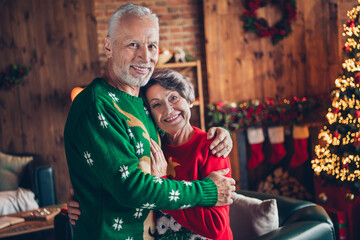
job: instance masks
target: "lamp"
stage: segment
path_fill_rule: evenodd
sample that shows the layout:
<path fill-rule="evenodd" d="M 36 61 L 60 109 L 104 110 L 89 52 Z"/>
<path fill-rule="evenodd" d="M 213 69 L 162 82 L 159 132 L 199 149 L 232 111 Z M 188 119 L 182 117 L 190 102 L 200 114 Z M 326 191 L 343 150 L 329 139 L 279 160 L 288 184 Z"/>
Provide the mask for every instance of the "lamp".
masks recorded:
<path fill-rule="evenodd" d="M 72 89 L 71 94 L 71 101 L 73 101 L 78 94 L 85 88 L 82 87 L 76 87 Z"/>

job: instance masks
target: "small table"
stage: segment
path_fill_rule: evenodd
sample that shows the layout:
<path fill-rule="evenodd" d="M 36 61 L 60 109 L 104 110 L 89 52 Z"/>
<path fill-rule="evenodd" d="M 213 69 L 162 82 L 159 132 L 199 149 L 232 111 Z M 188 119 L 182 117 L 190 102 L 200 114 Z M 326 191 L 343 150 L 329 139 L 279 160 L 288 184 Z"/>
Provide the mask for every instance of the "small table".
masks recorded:
<path fill-rule="evenodd" d="M 27 220 L 24 222 L 16 224 L 0 229 L 0 239 L 10 237 L 37 232 L 54 229 L 54 216 L 46 220 Z M 25 215 L 30 212 L 32 212 L 35 210 L 29 210 L 31 211 L 20 212 L 7 215 L 3 215 L 6 216 L 10 216 L 21 217 Z M 46 207 L 47 209 L 50 208 L 57 208 L 59 209 L 66 206 L 66 204 L 58 204 L 60 205 L 55 205 Z"/>

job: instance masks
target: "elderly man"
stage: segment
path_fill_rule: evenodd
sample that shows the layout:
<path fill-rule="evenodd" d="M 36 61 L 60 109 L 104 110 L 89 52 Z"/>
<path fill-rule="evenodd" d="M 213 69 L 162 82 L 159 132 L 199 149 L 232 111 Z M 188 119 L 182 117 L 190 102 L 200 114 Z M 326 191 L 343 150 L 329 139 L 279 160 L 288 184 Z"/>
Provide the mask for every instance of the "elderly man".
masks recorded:
<path fill-rule="evenodd" d="M 138 97 L 140 87 L 147 83 L 153 71 L 158 59 L 159 29 L 157 17 L 147 8 L 131 4 L 126 4 L 118 9 L 112 16 L 109 23 L 108 35 L 105 40 L 104 49 L 108 62 L 106 72 L 103 78 L 97 78 L 75 98 L 69 113 L 64 132 L 66 155 L 76 200 L 80 203 L 82 213 L 77 222 L 74 232 L 74 239 L 152 239 L 151 234 L 154 230 L 154 222 L 152 210 L 178 209 L 195 206 L 222 206 L 232 203 L 231 195 L 235 188 L 233 179 L 224 177 L 228 170 L 222 170 L 212 173 L 201 181 L 175 181 L 151 176 L 150 138 L 160 144 L 159 134 L 141 98 Z M 218 149 L 232 144 L 229 136 L 219 144 Z M 225 147 L 220 153 L 229 153 Z M 213 141 L 221 142 L 221 138 Z"/>

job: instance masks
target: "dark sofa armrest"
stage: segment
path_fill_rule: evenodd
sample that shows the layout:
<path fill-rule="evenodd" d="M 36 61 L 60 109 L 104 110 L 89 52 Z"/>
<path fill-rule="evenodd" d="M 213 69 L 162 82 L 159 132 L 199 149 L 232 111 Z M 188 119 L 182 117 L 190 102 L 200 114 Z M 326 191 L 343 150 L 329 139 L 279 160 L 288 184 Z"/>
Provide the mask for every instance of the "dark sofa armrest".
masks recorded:
<path fill-rule="evenodd" d="M 56 193 L 54 174 L 54 170 L 53 167 L 49 166 L 42 166 L 40 167 L 36 167 L 34 171 L 35 198 L 40 207 L 46 206 L 53 205 L 57 204 Z"/>
<path fill-rule="evenodd" d="M 19 182 L 19 187 L 26 189 L 28 189 L 34 192 L 34 180 L 33 176 L 34 168 L 34 161 L 32 161 L 26 165 L 23 171 L 21 178 Z"/>
<path fill-rule="evenodd" d="M 330 225 L 334 225 L 333 224 L 323 207 L 319 205 L 314 204 L 314 205 L 305 206 L 294 211 L 292 213 L 286 220 L 282 225 L 284 225 L 298 222 L 315 221 L 322 222 L 326 223 Z"/>
<path fill-rule="evenodd" d="M 280 228 L 262 236 L 258 239 L 310 239 L 335 239 L 335 233 L 333 224 L 326 212 L 321 206 L 311 202 L 299 200 L 282 196 L 279 196 L 250 191 L 241 190 L 237 192 L 246 196 L 256 198 L 261 200 L 270 199 L 276 199 L 279 215 L 279 224 Z"/>
<path fill-rule="evenodd" d="M 255 239 L 260 240 L 291 240 L 336 240 L 333 227 L 327 223 L 315 221 L 307 221 L 305 222 L 298 222 L 285 225 L 277 229 Z"/>

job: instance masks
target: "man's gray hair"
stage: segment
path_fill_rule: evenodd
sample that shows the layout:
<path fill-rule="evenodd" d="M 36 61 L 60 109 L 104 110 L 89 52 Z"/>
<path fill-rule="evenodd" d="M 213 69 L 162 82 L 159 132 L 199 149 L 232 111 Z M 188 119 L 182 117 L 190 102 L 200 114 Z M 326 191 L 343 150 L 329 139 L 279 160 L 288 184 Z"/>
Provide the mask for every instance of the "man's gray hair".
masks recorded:
<path fill-rule="evenodd" d="M 169 90 L 178 92 L 182 97 L 191 103 L 195 102 L 195 96 L 194 87 L 191 82 L 189 78 L 181 74 L 176 71 L 169 69 L 156 69 L 152 75 L 147 85 L 143 87 L 142 88 L 142 94 L 144 98 L 147 90 L 147 89 L 156 84 L 158 84 L 164 88 Z"/>
<path fill-rule="evenodd" d="M 107 35 L 111 38 L 109 39 L 114 40 L 114 34 L 121 18 L 122 17 L 126 15 L 135 15 L 141 17 L 150 17 L 157 26 L 159 30 L 159 23 L 158 18 L 149 8 L 141 6 L 132 3 L 128 3 L 118 8 L 111 16 L 109 22 L 108 29 L 108 33 Z"/>

